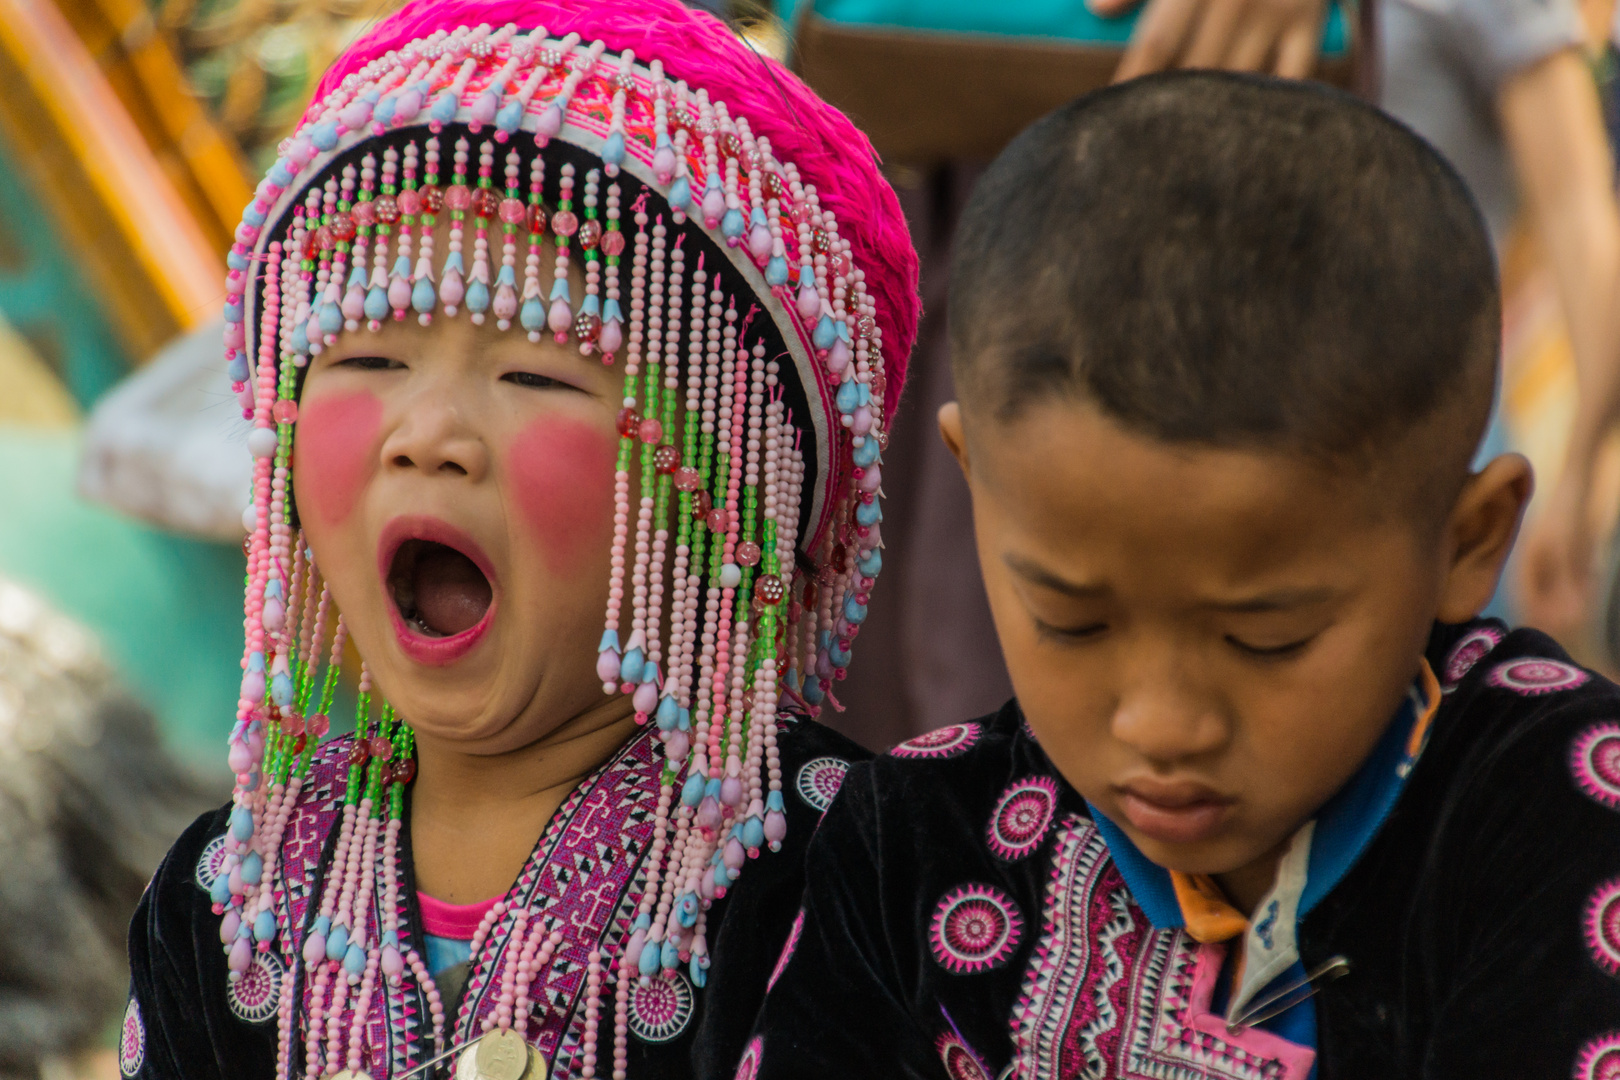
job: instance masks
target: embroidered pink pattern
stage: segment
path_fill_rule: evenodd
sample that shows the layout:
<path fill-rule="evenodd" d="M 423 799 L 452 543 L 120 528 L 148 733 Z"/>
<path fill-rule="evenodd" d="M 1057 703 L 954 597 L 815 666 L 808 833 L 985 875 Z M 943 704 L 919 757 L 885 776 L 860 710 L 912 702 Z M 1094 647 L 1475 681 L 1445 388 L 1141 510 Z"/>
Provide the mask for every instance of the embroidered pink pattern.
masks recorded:
<path fill-rule="evenodd" d="M 1548 658 L 1526 657 L 1505 662 L 1492 669 L 1487 678 L 1491 685 L 1526 696 L 1537 696 L 1576 688 L 1586 683 L 1590 677 L 1588 673 L 1572 665 Z"/>
<path fill-rule="evenodd" d="M 1473 667 L 1501 642 L 1503 633 L 1493 627 L 1479 627 L 1464 635 L 1455 645 L 1442 665 L 1441 680 L 1444 692 L 1453 691 Z"/>
<path fill-rule="evenodd" d="M 735 1076 L 735 1080 L 756 1080 L 762 1057 L 764 1037 L 756 1035 L 748 1044 L 740 1060 Z"/>
<path fill-rule="evenodd" d="M 967 885 L 948 892 L 936 907 L 930 927 L 930 940 L 935 959 L 953 973 L 964 974 L 987 970 L 1002 965 L 1016 948 L 1022 932 L 1023 920 L 1013 902 L 1000 890 L 984 885 Z"/>
<path fill-rule="evenodd" d="M 1069 814 L 1058 825 L 1042 928 L 1013 1011 L 1014 1074 L 1022 1080 L 1069 1080 L 1086 1075 L 1124 1080 L 1306 1080 L 1316 1052 L 1255 1028 L 1233 1036 L 1209 1007 L 1224 956 L 1222 946 L 1200 946 L 1178 930 L 1155 931 L 1108 856 L 1106 845 L 1089 819 Z"/>
<path fill-rule="evenodd" d="M 1595 961 L 1609 974 L 1620 976 L 1620 877 L 1599 886 L 1589 901 L 1585 915 L 1585 936 Z"/>
<path fill-rule="evenodd" d="M 133 997 L 129 1001 L 123 1018 L 119 1049 L 119 1063 L 120 1071 L 124 1077 L 134 1077 L 144 1065 L 145 1037 L 144 1026 L 138 1004 Z"/>
<path fill-rule="evenodd" d="M 803 930 L 805 919 L 805 913 L 802 908 L 796 916 L 785 944 L 777 962 L 767 983 L 767 992 L 771 990 L 785 970 L 799 942 Z"/>
<path fill-rule="evenodd" d="M 1611 809 L 1620 810 L 1620 724 L 1606 723 L 1591 726 L 1575 740 L 1571 752 L 1571 769 L 1578 786 L 1595 801 Z"/>
<path fill-rule="evenodd" d="M 227 997 L 229 1008 L 240 1019 L 249 1023 L 259 1023 L 268 1020 L 275 1015 L 280 999 L 284 976 L 284 968 L 279 958 L 273 952 L 256 952 L 251 963 L 240 979 L 228 984 Z"/>
<path fill-rule="evenodd" d="M 1035 776 L 1014 783 L 1004 791 L 992 812 L 987 829 L 987 842 L 992 851 L 1003 860 L 1012 861 L 1022 858 L 1038 848 L 1048 831 L 1057 804 L 1057 787 L 1054 780 L 1046 776 Z"/>
<path fill-rule="evenodd" d="M 691 987 L 685 976 L 678 972 L 665 972 L 644 982 L 639 982 L 632 988 L 629 1004 L 628 1025 L 630 1032 L 644 1043 L 663 1043 L 675 1039 L 685 1030 L 693 1015 L 694 997 Z"/>
<path fill-rule="evenodd" d="M 939 728 L 897 745 L 888 752 L 894 756 L 904 758 L 943 758 L 955 756 L 971 748 L 982 736 L 982 727 L 976 723 L 965 723 Z"/>
<path fill-rule="evenodd" d="M 819 812 L 825 812 L 839 791 L 850 766 L 848 761 L 837 757 L 827 756 L 811 760 L 801 767 L 797 777 L 796 785 L 799 795 L 806 803 Z"/>
<path fill-rule="evenodd" d="M 948 1077 L 952 1080 L 992 1080 L 989 1072 L 973 1053 L 953 1031 L 948 1031 L 938 1039 L 936 1045 Z"/>
<path fill-rule="evenodd" d="M 1593 1040 L 1582 1050 L 1573 1073 L 1574 1080 L 1620 1080 L 1620 1032 L 1614 1032 Z"/>
<path fill-rule="evenodd" d="M 222 868 L 226 856 L 225 845 L 225 837 L 222 835 L 215 838 L 204 847 L 196 865 L 194 877 L 196 883 L 205 893 L 210 892 Z"/>

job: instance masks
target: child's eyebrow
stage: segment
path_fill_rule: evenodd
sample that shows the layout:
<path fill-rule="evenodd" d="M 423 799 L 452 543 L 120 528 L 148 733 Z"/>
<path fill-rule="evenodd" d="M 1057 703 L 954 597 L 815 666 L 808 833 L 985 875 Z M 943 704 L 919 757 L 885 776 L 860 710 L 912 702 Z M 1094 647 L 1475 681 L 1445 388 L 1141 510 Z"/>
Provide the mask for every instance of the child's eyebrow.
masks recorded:
<path fill-rule="evenodd" d="M 1304 607 L 1324 602 L 1336 595 L 1333 589 L 1325 587 L 1303 587 L 1299 588 L 1284 588 L 1237 600 L 1209 602 L 1205 606 L 1220 611 L 1234 613 L 1259 613 Z"/>
<path fill-rule="evenodd" d="M 1035 585 L 1072 597 L 1086 599 L 1098 597 L 1111 591 L 1107 586 L 1098 584 L 1080 584 L 1066 580 L 1032 561 L 1018 555 L 1006 555 L 1003 560 L 1009 568 Z"/>

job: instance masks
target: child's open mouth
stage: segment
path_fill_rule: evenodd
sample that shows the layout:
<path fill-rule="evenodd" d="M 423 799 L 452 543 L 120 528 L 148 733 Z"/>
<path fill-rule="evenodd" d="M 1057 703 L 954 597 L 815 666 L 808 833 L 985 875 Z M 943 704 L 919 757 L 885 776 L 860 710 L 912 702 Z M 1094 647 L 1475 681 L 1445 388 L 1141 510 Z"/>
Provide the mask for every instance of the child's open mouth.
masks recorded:
<path fill-rule="evenodd" d="M 488 580 L 471 558 L 454 548 L 434 541 L 411 539 L 401 544 L 394 557 L 388 579 L 395 603 L 408 626 L 429 637 L 450 637 L 465 631 L 478 624 L 490 607 L 493 592 Z"/>
<path fill-rule="evenodd" d="M 397 518 L 386 528 L 379 550 L 384 588 L 390 600 L 397 639 L 403 651 L 412 659 L 431 666 L 449 663 L 468 653 L 488 629 L 495 604 L 495 590 L 487 559 L 471 537 L 435 518 Z"/>

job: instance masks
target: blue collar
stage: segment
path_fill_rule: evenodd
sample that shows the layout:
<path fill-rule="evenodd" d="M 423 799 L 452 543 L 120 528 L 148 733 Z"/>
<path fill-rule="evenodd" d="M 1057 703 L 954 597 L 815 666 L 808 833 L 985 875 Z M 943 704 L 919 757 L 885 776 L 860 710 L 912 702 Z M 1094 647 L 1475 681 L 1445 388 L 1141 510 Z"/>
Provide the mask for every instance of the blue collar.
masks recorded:
<path fill-rule="evenodd" d="M 1342 880 L 1380 830 L 1400 796 L 1416 755 L 1407 753 L 1413 727 L 1429 703 L 1420 679 L 1401 702 L 1386 730 L 1361 768 L 1318 812 L 1311 847 L 1306 884 L 1300 898 L 1298 917 L 1303 918 Z M 1091 815 L 1133 897 L 1157 929 L 1180 928 L 1184 920 L 1168 871 L 1146 858 L 1120 828 L 1088 803 Z"/>

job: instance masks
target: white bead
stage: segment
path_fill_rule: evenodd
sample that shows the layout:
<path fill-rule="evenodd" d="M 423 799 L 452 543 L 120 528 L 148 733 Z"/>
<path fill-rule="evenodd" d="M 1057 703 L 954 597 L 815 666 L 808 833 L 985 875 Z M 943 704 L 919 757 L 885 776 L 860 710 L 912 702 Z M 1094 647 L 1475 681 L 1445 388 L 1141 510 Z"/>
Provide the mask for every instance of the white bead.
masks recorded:
<path fill-rule="evenodd" d="M 275 455 L 278 444 L 278 437 L 275 429 L 267 427 L 256 428 L 249 433 L 247 440 L 247 445 L 250 452 L 255 458 L 269 458 Z"/>
<path fill-rule="evenodd" d="M 740 567 L 732 563 L 724 563 L 721 568 L 719 581 L 722 588 L 736 588 L 741 582 L 742 575 Z"/>
<path fill-rule="evenodd" d="M 253 532 L 257 527 L 257 509 L 255 505 L 249 504 L 244 510 L 242 516 L 242 523 L 245 532 Z"/>

